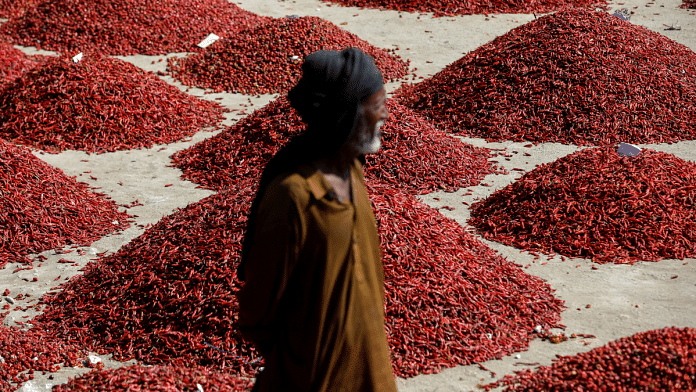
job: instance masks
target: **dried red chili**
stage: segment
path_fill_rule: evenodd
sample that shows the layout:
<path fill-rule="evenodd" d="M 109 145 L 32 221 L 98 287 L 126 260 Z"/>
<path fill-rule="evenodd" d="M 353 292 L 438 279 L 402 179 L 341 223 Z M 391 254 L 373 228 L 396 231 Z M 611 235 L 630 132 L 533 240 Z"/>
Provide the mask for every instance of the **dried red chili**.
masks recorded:
<path fill-rule="evenodd" d="M 22 15 L 27 9 L 35 4 L 39 0 L 0 0 L 0 18 L 9 18 L 18 17 Z"/>
<path fill-rule="evenodd" d="M 252 376 L 260 365 L 253 361 L 259 357 L 253 348 L 243 342 L 236 328 L 237 304 L 235 293 L 241 286 L 236 278 L 236 270 L 246 218 L 255 186 L 253 181 L 240 181 L 236 187 L 204 199 L 166 217 L 116 252 L 88 264 L 83 274 L 62 285 L 62 292 L 43 298 L 47 305 L 45 311 L 34 320 L 35 324 L 51 330 L 58 336 L 96 352 L 112 353 L 117 360 L 136 358 L 148 364 L 167 364 L 189 366 L 213 366 Z"/>
<path fill-rule="evenodd" d="M 39 64 L 27 56 L 22 52 L 7 43 L 0 42 L 0 86 L 13 80 L 29 69 L 34 67 Z"/>
<path fill-rule="evenodd" d="M 77 63 L 73 62 L 70 55 L 51 58 L 7 84 L 5 89 L 0 92 L 0 137 L 51 152 L 74 149 L 90 152 L 98 152 L 147 147 L 157 144 L 170 143 L 191 135 L 207 127 L 216 127 L 223 117 L 220 104 L 204 101 L 184 93 L 151 74 L 147 73 L 127 62 L 93 53 L 88 53 Z"/>
<path fill-rule="evenodd" d="M 638 391 L 686 391 L 696 389 L 696 329 L 670 327 L 640 333 L 611 342 L 606 345 L 587 352 L 569 356 L 560 356 L 552 366 L 542 366 L 533 372 L 529 369 L 519 372 L 514 376 L 509 375 L 495 383 L 484 386 L 485 390 L 507 384 L 506 392 L 537 391 Z"/>
<path fill-rule="evenodd" d="M 385 273 L 386 309 L 386 323 L 393 360 L 393 370 L 398 376 L 407 377 L 435 372 L 442 368 L 494 359 L 527 348 L 537 325 L 543 328 L 560 327 L 560 312 L 564 309 L 563 302 L 553 296 L 553 289 L 541 279 L 527 274 L 517 265 L 506 260 L 468 233 L 455 221 L 444 217 L 435 210 L 419 202 L 412 196 L 406 195 L 382 185 L 369 185 L 379 229 Z"/>
<path fill-rule="evenodd" d="M 0 358 L 0 392 L 11 392 L 19 389 L 22 383 L 34 378 L 33 371 L 46 371 L 55 372 L 60 368 L 60 364 L 67 366 L 74 366 L 79 364 L 79 360 L 87 354 L 78 347 L 65 343 L 48 332 L 39 328 L 32 328 L 28 330 L 22 330 L 16 327 L 7 327 L 1 324 L 7 313 L 0 313 L 0 345 L 1 349 Z"/>
<path fill-rule="evenodd" d="M 449 0 L 321 0 L 327 3 L 336 3 L 344 6 L 374 8 L 389 10 L 395 10 L 420 13 L 425 12 L 433 13 L 435 17 L 476 14 L 503 13 L 547 13 L 570 7 L 581 7 L 594 9 L 608 4 L 603 0 L 557 0 L 528 1 L 519 2 L 478 0 L 472 1 Z"/>
<path fill-rule="evenodd" d="M 471 146 L 443 133 L 411 111 L 389 100 L 387 104 L 391 117 L 382 128 L 383 147 L 379 154 L 366 156 L 365 175 L 369 180 L 387 183 L 408 193 L 424 194 L 443 189 L 449 191 L 478 184 L 486 175 L 501 172 L 499 168 L 486 160 L 491 156 L 490 150 Z M 184 173 L 183 177 L 210 189 L 221 190 L 242 178 L 257 178 L 267 161 L 291 138 L 303 132 L 305 127 L 284 96 L 243 119 L 225 131 L 194 146 L 173 155 L 172 160 Z"/>
<path fill-rule="evenodd" d="M 566 10 L 538 18 L 499 37 L 451 64 L 431 78 L 416 85 L 402 87 L 396 94 L 397 101 L 432 120 L 438 127 L 449 132 L 495 141 L 512 140 L 516 141 L 555 142 L 580 145 L 606 145 L 620 142 L 639 143 L 674 142 L 696 138 L 696 53 L 687 47 L 657 33 L 603 12 L 579 10 Z"/>
<path fill-rule="evenodd" d="M 115 203 L 103 198 L 103 194 L 92 191 L 88 185 L 65 175 L 60 169 L 53 168 L 33 155 L 28 149 L 10 144 L 0 139 L 0 235 L 3 239 L 0 249 L 0 269 L 8 262 L 27 262 L 26 255 L 60 247 L 73 243 L 83 245 L 88 245 L 106 234 L 129 227 L 129 214 L 119 212 Z"/>
<path fill-rule="evenodd" d="M 232 37 L 217 42 L 202 53 L 176 59 L 168 59 L 169 69 L 174 77 L 186 85 L 195 86 L 219 92 L 225 91 L 252 94 L 280 92 L 286 91 L 295 85 L 301 75 L 301 65 L 307 55 L 318 50 L 340 50 L 346 47 L 357 47 L 373 57 L 386 80 L 395 80 L 405 75 L 408 71 L 408 65 L 395 53 L 375 47 L 328 21 L 315 17 L 303 17 L 274 19 L 267 23 L 240 32 Z"/>
<path fill-rule="evenodd" d="M 526 174 L 514 183 L 494 193 L 486 199 L 472 205 L 470 224 L 475 227 L 485 238 L 528 250 L 559 253 L 566 256 L 590 258 L 596 262 L 632 263 L 638 260 L 655 261 L 665 258 L 693 257 L 696 252 L 696 164 L 665 153 L 645 149 L 636 157 L 620 156 L 612 146 L 582 150 L 551 163 L 543 165 Z"/>
<path fill-rule="evenodd" d="M 128 55 L 135 54 L 156 55 L 171 52 L 184 52 L 200 50 L 196 45 L 211 33 L 224 37 L 234 34 L 241 29 L 261 23 L 270 18 L 258 16 L 224 0 L 161 0 L 156 2 L 145 0 L 94 0 L 86 2 L 77 0 L 38 0 L 36 4 L 17 17 L 11 19 L 0 27 L 0 34 L 14 44 L 62 52 L 71 51 L 91 51 L 112 55 Z"/>
<path fill-rule="evenodd" d="M 243 391 L 249 391 L 253 385 L 253 380 L 249 378 L 243 378 L 222 372 L 217 372 L 201 367 L 194 367 L 158 366 L 150 367 L 130 366 L 117 369 L 109 369 L 95 370 L 81 376 L 69 380 L 67 384 L 59 385 L 53 388 L 53 392 L 124 392 L 133 390 L 170 392 L 189 391 L 222 392 Z"/>

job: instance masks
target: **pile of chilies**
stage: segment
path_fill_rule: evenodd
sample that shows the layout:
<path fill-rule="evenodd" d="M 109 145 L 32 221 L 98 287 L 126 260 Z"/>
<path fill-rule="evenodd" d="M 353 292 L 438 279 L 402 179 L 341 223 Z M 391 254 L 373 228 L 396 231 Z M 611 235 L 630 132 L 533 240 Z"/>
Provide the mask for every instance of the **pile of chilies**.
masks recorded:
<path fill-rule="evenodd" d="M 450 0 L 321 0 L 327 3 L 336 3 L 343 6 L 372 8 L 424 13 L 433 13 L 435 17 L 478 14 L 517 13 L 524 14 L 539 13 L 547 13 L 570 7 L 581 7 L 592 9 L 608 4 L 605 0 L 568 0 L 514 1 L 504 1 L 476 0 L 472 1 Z"/>
<path fill-rule="evenodd" d="M 496 383 L 484 386 L 486 391 L 502 385 L 509 385 L 505 392 L 523 392 L 552 391 L 559 392 L 582 391 L 693 391 L 696 387 L 696 330 L 692 328 L 680 328 L 673 327 L 643 332 L 611 342 L 606 345 L 587 352 L 571 356 L 560 356 L 552 366 L 542 366 L 534 372 L 528 369 L 520 372 L 515 376 L 507 376 Z"/>
<path fill-rule="evenodd" d="M 680 7 L 682 8 L 689 9 L 696 9 L 696 0 L 683 0 L 683 2 Z"/>
<path fill-rule="evenodd" d="M 46 305 L 45 312 L 34 319 L 33 323 L 91 351 L 102 353 L 112 353 L 117 360 L 136 358 L 148 364 L 168 364 L 176 366 L 212 366 L 242 375 L 254 374 L 259 363 L 251 364 L 259 355 L 243 341 L 235 325 L 238 312 L 236 293 L 241 286 L 236 278 L 236 267 L 254 183 L 249 181 L 204 199 L 166 217 L 115 253 L 88 264 L 82 274 L 63 284 L 59 293 L 44 297 Z"/>
<path fill-rule="evenodd" d="M 105 369 L 92 371 L 80 377 L 71 380 L 66 384 L 54 387 L 53 392 L 86 392 L 141 391 L 177 392 L 186 391 L 194 392 L 199 391 L 211 392 L 248 391 L 253 385 L 253 379 L 236 377 L 224 372 L 217 372 L 201 367 L 186 368 L 171 366 L 156 366 L 150 367 L 130 366 L 117 369 Z"/>
<path fill-rule="evenodd" d="M 27 148 L 19 147 L 0 139 L 0 222 L 4 222 L 0 230 L 0 269 L 10 262 L 30 263 L 26 255 L 73 244 L 88 245 L 106 234 L 129 227 L 129 215 L 119 212 L 115 202 L 102 198 L 103 194 L 92 191 L 87 184 L 75 181 L 75 177 L 68 177 L 59 169 L 53 168 L 35 156 Z"/>
<path fill-rule="evenodd" d="M 463 57 L 432 77 L 416 85 L 403 87 L 395 95 L 398 102 L 429 118 L 441 129 L 462 135 L 483 138 L 489 141 L 515 141 L 554 142 L 579 145 L 607 145 L 621 142 L 638 143 L 672 142 L 696 139 L 696 52 L 657 33 L 603 12 L 576 10 L 566 10 L 538 18 L 501 36 Z"/>
<path fill-rule="evenodd" d="M 415 198 L 383 185 L 370 185 L 369 189 L 379 228 L 385 274 L 386 310 L 386 324 L 393 360 L 393 372 L 401 378 L 436 372 L 444 368 L 501 358 L 513 352 L 525 351 L 534 335 L 535 325 L 544 328 L 560 327 L 560 312 L 564 309 L 563 302 L 553 297 L 551 287 L 541 279 L 527 274 L 517 265 L 505 259 L 468 233 L 455 221 L 445 217 L 435 210 L 419 202 Z"/>
<path fill-rule="evenodd" d="M 22 52 L 7 43 L 0 42 L 0 90 L 3 85 L 15 79 L 29 69 L 35 67 L 38 63 L 29 58 Z"/>
<path fill-rule="evenodd" d="M 7 10 L 11 19 L 0 27 L 0 35 L 14 44 L 61 52 L 74 51 L 92 51 L 110 55 L 130 55 L 135 54 L 152 55 L 200 50 L 196 45 L 212 32 L 221 37 L 233 36 L 239 30 L 253 26 L 270 19 L 252 14 L 225 0 L 162 0 L 154 2 L 147 0 L 92 0 L 87 2 L 80 0 L 27 0 L 23 12 L 16 12 L 17 7 Z"/>
<path fill-rule="evenodd" d="M 381 129 L 383 148 L 379 154 L 366 156 L 365 176 L 372 181 L 383 182 L 404 192 L 414 194 L 425 194 L 440 190 L 453 191 L 460 188 L 476 185 L 488 174 L 506 172 L 487 160 L 493 156 L 489 150 L 468 145 L 436 129 L 427 121 L 401 105 L 388 101 L 387 106 L 391 116 Z M 208 189 L 219 190 L 233 186 L 241 178 L 258 178 L 267 161 L 292 137 L 302 133 L 305 127 L 297 113 L 290 106 L 286 97 L 282 96 L 238 122 L 235 126 L 188 149 L 178 152 L 172 156 L 173 163 L 184 172 L 183 177 Z"/>
<path fill-rule="evenodd" d="M 55 372 L 60 368 L 60 364 L 70 367 L 75 366 L 81 366 L 81 359 L 87 355 L 79 346 L 66 343 L 54 337 L 52 333 L 38 329 L 22 330 L 16 327 L 7 327 L 3 325 L 3 320 L 9 312 L 0 313 L 0 355 L 0 392 L 11 392 L 17 389 L 11 383 L 17 384 L 34 379 L 34 371 Z"/>
<path fill-rule="evenodd" d="M 17 17 L 21 15 L 27 9 L 39 0 L 0 0 L 0 18 L 8 18 Z"/>
<path fill-rule="evenodd" d="M 283 99 L 237 123 L 231 130 L 191 148 L 198 154 L 183 152 L 176 156 L 180 166 L 184 155 L 189 165 L 185 175 L 198 180 L 208 178 L 205 186 L 218 188 L 221 192 L 169 215 L 117 252 L 87 266 L 84 275 L 71 279 L 55 296 L 46 298 L 47 308 L 34 322 L 64 338 L 98 352 L 114 354 L 117 359 L 136 358 L 150 364 L 198 365 L 224 369 L 245 376 L 253 376 L 262 363 L 254 349 L 242 340 L 236 328 L 237 308 L 235 292 L 241 287 L 235 276 L 249 206 L 263 165 L 293 135 L 299 133 L 301 125 Z M 447 367 L 491 359 L 525 349 L 536 325 L 558 328 L 563 302 L 553 297 L 550 286 L 503 259 L 464 231 L 457 223 L 386 184 L 404 182 L 409 193 L 476 182 L 495 169 L 487 161 L 489 150 L 455 146 L 451 139 L 405 110 L 389 105 L 399 120 L 385 130 L 385 159 L 378 170 L 366 167 L 372 200 L 375 206 L 384 258 L 387 290 L 387 326 L 394 355 L 393 369 L 398 376 L 409 377 Z M 390 150 L 400 144 L 436 150 L 421 157 L 427 162 L 413 172 L 399 171 L 408 163 Z M 457 163 L 457 157 L 468 163 L 448 166 L 438 153 Z M 446 172 L 457 178 L 457 183 L 442 183 Z M 440 174 L 436 177 L 425 172 L 428 165 Z M 417 135 L 428 143 L 417 141 Z M 418 178 L 422 172 L 427 181 Z"/>
<path fill-rule="evenodd" d="M 264 24 L 241 31 L 233 37 L 216 42 L 204 52 L 183 58 L 168 58 L 169 69 L 174 77 L 186 85 L 210 89 L 215 92 L 236 92 L 246 94 L 253 94 L 283 92 L 293 87 L 301 76 L 301 65 L 307 55 L 319 50 L 340 50 L 346 47 L 357 47 L 372 56 L 386 80 L 396 80 L 408 73 L 408 66 L 398 55 L 373 46 L 330 22 L 319 18 L 310 17 L 291 17 L 275 19 Z"/>
<path fill-rule="evenodd" d="M 48 58 L 40 64 L 9 83 L 0 92 L 0 137 L 50 152 L 59 152 L 67 149 L 82 150 L 89 152 L 102 152 L 138 148 L 148 148 L 155 144 L 173 143 L 208 127 L 216 127 L 223 118 L 222 106 L 186 94 L 153 75 L 142 70 L 127 62 L 95 53 L 86 53 L 77 64 L 70 55 Z"/>
<path fill-rule="evenodd" d="M 673 155 L 645 149 L 636 157 L 620 156 L 614 146 L 585 149 L 534 169 L 512 184 L 496 192 L 483 201 L 472 204 L 470 222 L 485 238 L 527 250 L 557 253 L 567 256 L 589 258 L 598 263 L 633 263 L 638 260 L 657 261 L 666 258 L 683 258 L 696 256 L 696 164 L 678 158 Z"/>

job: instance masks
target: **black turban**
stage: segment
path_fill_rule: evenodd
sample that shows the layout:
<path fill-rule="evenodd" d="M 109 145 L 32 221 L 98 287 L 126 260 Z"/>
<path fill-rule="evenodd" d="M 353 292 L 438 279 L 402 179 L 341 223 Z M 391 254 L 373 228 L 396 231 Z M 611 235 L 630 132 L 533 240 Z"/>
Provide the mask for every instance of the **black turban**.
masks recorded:
<path fill-rule="evenodd" d="M 319 51 L 308 55 L 302 67 L 303 73 L 302 79 L 298 83 L 288 94 L 288 99 L 304 122 L 308 124 L 307 137 L 323 143 L 323 148 L 335 151 L 344 143 L 357 124 L 358 106 L 384 86 L 382 76 L 371 57 L 355 48 L 351 48 L 340 51 Z"/>
<path fill-rule="evenodd" d="M 332 155 L 343 145 L 359 123 L 359 106 L 368 98 L 380 90 L 383 85 L 382 75 L 370 56 L 355 48 L 348 48 L 341 51 L 318 51 L 307 56 L 302 67 L 303 74 L 301 80 L 288 94 L 288 99 L 308 127 L 303 134 L 294 138 L 274 156 L 264 169 L 256 196 L 251 206 L 242 251 L 242 258 L 237 273 L 238 280 L 244 280 L 244 263 L 252 242 L 255 229 L 256 214 L 266 188 L 277 175 L 295 168 L 298 164 L 309 162 Z"/>

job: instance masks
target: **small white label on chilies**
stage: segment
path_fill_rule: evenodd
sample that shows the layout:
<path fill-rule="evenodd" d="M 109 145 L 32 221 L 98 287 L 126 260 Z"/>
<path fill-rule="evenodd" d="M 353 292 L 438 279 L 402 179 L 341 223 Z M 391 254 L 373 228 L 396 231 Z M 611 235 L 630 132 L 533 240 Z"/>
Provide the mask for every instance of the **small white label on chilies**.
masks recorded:
<path fill-rule="evenodd" d="M 73 63 L 74 62 L 77 63 L 82 59 L 83 55 L 82 51 L 72 58 Z"/>
<path fill-rule="evenodd" d="M 618 152 L 620 155 L 627 156 L 631 156 L 631 157 L 639 155 L 639 154 L 641 150 L 639 147 L 626 143 L 620 143 L 619 147 L 618 148 Z"/>
<path fill-rule="evenodd" d="M 220 37 L 216 35 L 211 33 L 204 40 L 200 42 L 200 43 L 196 45 L 201 48 L 206 48 L 213 43 L 217 41 Z"/>
<path fill-rule="evenodd" d="M 630 21 L 631 15 L 630 11 L 624 8 L 625 9 L 618 10 L 612 15 L 616 17 L 625 21 Z"/>

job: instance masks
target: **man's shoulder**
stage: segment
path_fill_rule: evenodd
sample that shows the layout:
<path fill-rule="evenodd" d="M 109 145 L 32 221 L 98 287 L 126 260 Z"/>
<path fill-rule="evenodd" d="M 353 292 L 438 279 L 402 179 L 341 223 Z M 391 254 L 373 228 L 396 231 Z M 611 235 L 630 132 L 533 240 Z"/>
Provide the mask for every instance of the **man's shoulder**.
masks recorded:
<path fill-rule="evenodd" d="M 293 200 L 296 204 L 301 205 L 308 203 L 311 196 L 311 189 L 308 182 L 308 175 L 301 170 L 295 170 L 283 173 L 274 178 L 268 186 L 266 193 L 273 198 L 288 198 Z"/>

